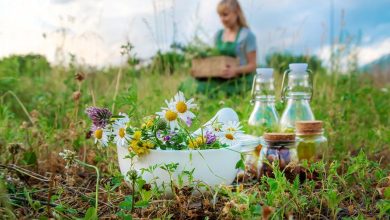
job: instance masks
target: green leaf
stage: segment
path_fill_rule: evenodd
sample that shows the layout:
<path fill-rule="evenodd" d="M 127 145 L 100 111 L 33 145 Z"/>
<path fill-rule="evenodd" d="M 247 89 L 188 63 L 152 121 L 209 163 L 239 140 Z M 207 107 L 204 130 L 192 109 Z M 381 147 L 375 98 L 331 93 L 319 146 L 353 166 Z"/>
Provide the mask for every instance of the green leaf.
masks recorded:
<path fill-rule="evenodd" d="M 132 210 L 132 203 L 133 199 L 132 196 L 126 196 L 125 199 L 125 201 L 123 201 L 119 204 L 119 208 L 123 209 L 124 210 L 130 210 L 128 211 Z"/>
<path fill-rule="evenodd" d="M 116 215 L 124 220 L 132 220 L 132 216 L 124 213 L 123 211 L 118 211 L 120 212 L 116 213 Z"/>
<path fill-rule="evenodd" d="M 390 199 L 390 187 L 387 187 L 384 191 L 384 198 L 386 199 Z"/>
<path fill-rule="evenodd" d="M 23 155 L 23 162 L 27 165 L 31 165 L 36 164 L 37 160 L 37 157 L 35 153 L 36 152 L 30 151 L 26 152 Z"/>
<path fill-rule="evenodd" d="M 94 220 L 98 219 L 97 214 L 95 207 L 92 207 L 88 208 L 88 209 L 85 215 L 84 220 Z"/>
<path fill-rule="evenodd" d="M 135 203 L 135 208 L 144 208 L 148 206 L 149 206 L 149 201 L 145 200 L 143 201 L 139 201 Z"/>
<path fill-rule="evenodd" d="M 243 160 L 241 158 L 236 164 L 235 168 L 238 169 L 246 170 L 245 169 L 245 164 Z"/>
<path fill-rule="evenodd" d="M 255 215 L 260 215 L 262 213 L 262 209 L 261 205 L 257 204 L 258 205 L 252 206 L 250 207 L 251 213 Z"/>

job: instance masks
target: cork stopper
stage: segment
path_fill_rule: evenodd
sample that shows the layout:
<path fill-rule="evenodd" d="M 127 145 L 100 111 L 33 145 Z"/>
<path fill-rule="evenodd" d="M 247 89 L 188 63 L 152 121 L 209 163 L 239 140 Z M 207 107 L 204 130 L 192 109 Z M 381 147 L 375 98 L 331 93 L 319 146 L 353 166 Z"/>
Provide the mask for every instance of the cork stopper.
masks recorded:
<path fill-rule="evenodd" d="M 321 133 L 323 130 L 323 122 L 321 121 L 297 121 L 295 125 L 296 127 L 296 133 L 299 134 L 312 134 Z"/>
<path fill-rule="evenodd" d="M 295 140 L 295 134 L 293 133 L 264 133 L 263 137 L 265 141 L 274 142 L 294 142 Z"/>

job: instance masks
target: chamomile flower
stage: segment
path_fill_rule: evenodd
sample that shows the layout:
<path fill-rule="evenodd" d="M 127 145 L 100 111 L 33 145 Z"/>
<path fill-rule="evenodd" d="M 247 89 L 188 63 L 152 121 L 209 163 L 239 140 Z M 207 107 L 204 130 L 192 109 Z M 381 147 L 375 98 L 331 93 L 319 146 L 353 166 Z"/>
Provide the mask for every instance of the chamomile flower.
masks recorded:
<path fill-rule="evenodd" d="M 103 147 L 107 147 L 108 145 L 108 137 L 109 131 L 107 129 L 103 129 L 103 128 L 98 127 L 94 129 L 93 130 L 93 136 L 95 139 L 95 144 L 98 143 L 100 143 Z"/>
<path fill-rule="evenodd" d="M 173 107 L 177 113 L 180 119 L 182 119 L 187 125 L 191 124 L 193 118 L 195 118 L 195 115 L 190 110 L 194 108 L 198 105 L 194 104 L 193 103 L 194 99 L 192 99 L 186 100 L 184 96 L 183 92 L 179 91 L 174 97 L 174 101 L 170 103 L 175 106 L 171 106 Z"/>
<path fill-rule="evenodd" d="M 178 122 L 178 112 L 173 108 L 171 107 L 173 106 L 172 102 L 170 103 L 169 104 L 167 100 L 168 108 L 163 107 L 161 112 L 157 112 L 156 114 L 158 115 L 167 122 L 172 132 L 173 131 L 179 127 Z"/>
<path fill-rule="evenodd" d="M 124 116 L 123 118 L 117 119 L 113 125 L 113 134 L 115 135 L 114 140 L 118 147 L 124 147 L 128 145 L 128 141 L 131 137 L 130 136 L 127 132 L 126 130 L 129 119 L 127 115 L 125 114 L 120 113 L 119 115 Z"/>
<path fill-rule="evenodd" d="M 228 123 L 223 125 L 222 124 L 221 132 L 219 132 L 220 139 L 221 143 L 232 145 L 237 142 L 237 136 L 242 133 L 240 123 L 235 121 L 228 121 Z"/>
<path fill-rule="evenodd" d="M 115 124 L 123 124 L 127 125 L 128 124 L 130 120 L 128 115 L 124 113 L 121 113 L 120 111 L 119 116 L 121 116 L 121 117 L 116 119 Z"/>

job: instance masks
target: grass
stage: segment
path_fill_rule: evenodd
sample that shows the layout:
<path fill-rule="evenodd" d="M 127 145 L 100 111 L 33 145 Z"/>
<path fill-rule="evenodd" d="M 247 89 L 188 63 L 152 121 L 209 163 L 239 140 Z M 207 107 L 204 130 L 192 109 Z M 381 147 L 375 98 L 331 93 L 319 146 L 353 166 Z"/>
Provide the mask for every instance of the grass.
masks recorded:
<path fill-rule="evenodd" d="M 76 218 L 95 219 L 95 210 L 100 218 L 162 218 L 186 219 L 191 218 L 227 219 L 251 219 L 255 218 L 276 219 L 293 217 L 300 219 L 347 219 L 388 218 L 390 214 L 390 178 L 389 174 L 390 148 L 390 94 L 387 89 L 375 87 L 370 76 L 355 73 L 327 75 L 323 73 L 315 74 L 315 92 L 311 105 L 317 119 L 324 121 L 331 152 L 331 160 L 309 165 L 303 163 L 301 168 L 292 172 L 281 172 L 275 169 L 273 178 L 264 176 L 260 179 L 241 182 L 234 185 L 207 190 L 201 195 L 191 195 L 193 191 L 202 186 L 197 184 L 186 186 L 173 185 L 176 197 L 167 197 L 133 173 L 131 177 L 135 191 L 131 190 L 119 173 L 115 148 L 99 149 L 94 146 L 92 140 L 85 138 L 90 125 L 84 110 L 88 106 L 94 105 L 132 113 L 133 124 L 139 124 L 143 116 L 155 113 L 169 96 L 175 93 L 180 83 L 188 77 L 189 67 L 177 65 L 173 74 L 160 72 L 154 67 L 136 68 L 132 65 L 119 68 L 96 69 L 79 66 L 75 60 L 67 67 L 54 66 L 49 68 L 45 62 L 33 62 L 37 57 L 20 63 L 21 57 L 5 59 L 0 62 L 0 197 L 0 215 L 6 218 Z M 194 96 L 200 106 L 199 119 L 205 122 L 222 107 L 231 107 L 237 111 L 244 126 L 252 109 L 249 103 L 250 93 L 227 98 L 220 94 L 213 100 L 202 94 Z M 57 154 L 64 149 L 71 149 L 77 152 L 80 162 L 96 166 L 100 172 L 100 180 L 98 185 L 95 170 L 84 167 L 65 169 L 65 162 Z M 75 79 L 76 73 L 81 73 L 86 78 L 80 81 Z M 281 113 L 284 104 L 277 102 L 278 109 Z M 276 75 L 276 82 L 280 83 L 280 75 Z"/>

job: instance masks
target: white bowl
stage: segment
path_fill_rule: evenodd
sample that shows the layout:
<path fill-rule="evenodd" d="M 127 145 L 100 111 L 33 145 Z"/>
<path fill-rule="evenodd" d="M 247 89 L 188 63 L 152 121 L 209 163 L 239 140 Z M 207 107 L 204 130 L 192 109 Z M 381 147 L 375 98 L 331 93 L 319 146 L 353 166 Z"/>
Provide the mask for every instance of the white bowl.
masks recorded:
<path fill-rule="evenodd" d="M 194 168 L 193 177 L 193 181 L 201 181 L 212 187 L 221 184 L 231 184 L 234 180 L 237 173 L 236 164 L 240 159 L 240 143 L 227 148 L 202 150 L 150 150 L 150 153 L 141 157 L 136 157 L 134 163 L 134 167 L 140 174 L 142 168 L 148 168 L 154 165 L 160 165 L 172 163 L 178 163 L 178 166 L 172 177 L 174 181 L 178 181 L 178 176 L 184 171 L 192 171 Z M 160 168 L 156 168 L 153 173 L 145 172 L 142 175 L 146 182 L 151 183 L 154 179 L 159 187 L 160 186 L 165 183 L 165 185 L 170 184 L 170 177 L 168 172 Z M 117 147 L 119 166 L 122 174 L 125 176 L 131 167 L 131 160 L 123 158 L 130 153 L 127 148 Z M 183 181 L 187 182 L 187 176 L 185 176 Z"/>

